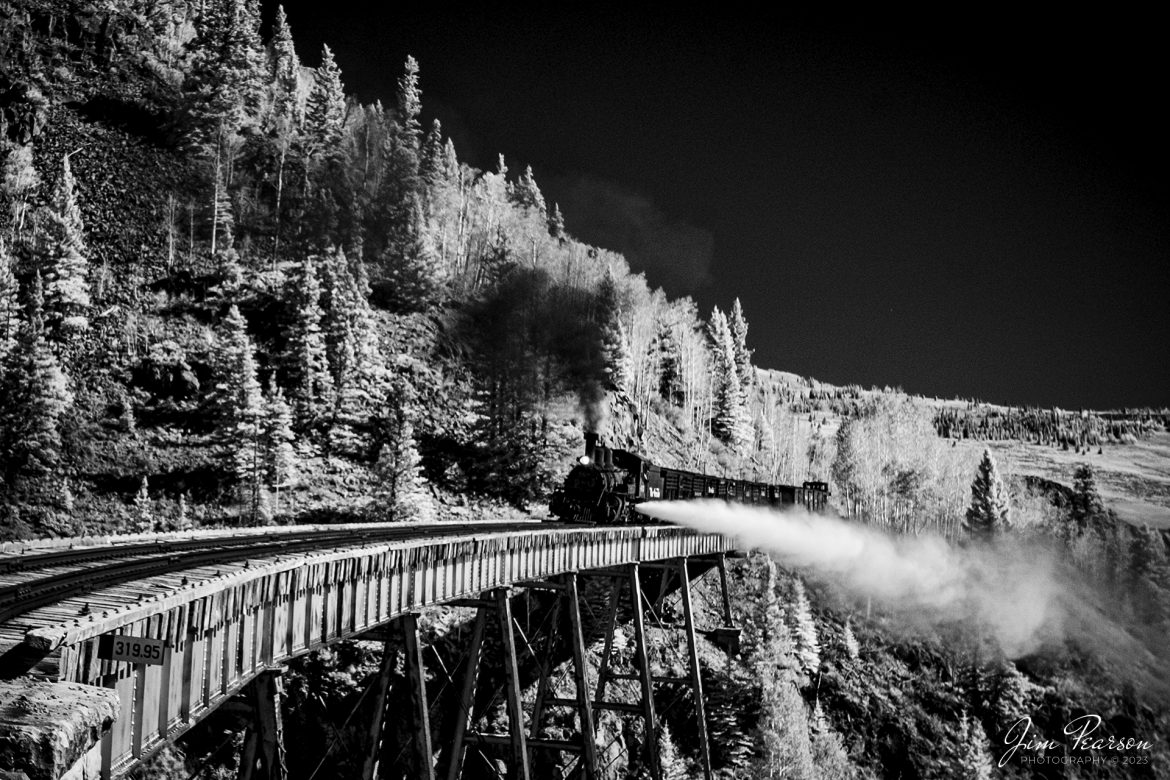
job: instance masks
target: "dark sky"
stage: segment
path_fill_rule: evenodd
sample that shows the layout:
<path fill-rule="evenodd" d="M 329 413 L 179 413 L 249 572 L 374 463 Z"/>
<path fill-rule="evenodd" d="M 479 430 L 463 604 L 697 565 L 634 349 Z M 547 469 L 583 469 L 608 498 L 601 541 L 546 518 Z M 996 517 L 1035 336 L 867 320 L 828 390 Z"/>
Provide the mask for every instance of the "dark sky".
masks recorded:
<path fill-rule="evenodd" d="M 419 59 L 425 120 L 440 117 L 465 162 L 489 168 L 502 151 L 514 173 L 531 164 L 548 200 L 561 202 L 572 235 L 626 253 L 633 267 L 673 296 L 691 294 L 705 313 L 742 298 L 757 363 L 832 382 L 903 386 L 908 392 L 1018 404 L 1077 406 L 1170 405 L 1170 270 L 1170 159 L 1163 116 L 1167 90 L 1159 24 L 1150 16 L 1021 18 L 1018 14 L 901 17 L 836 8 L 820 16 L 805 11 L 764 18 L 719 3 L 691 13 L 547 6 L 541 10 L 388 3 L 385 11 L 317 2 L 286 5 L 302 61 L 315 66 L 322 41 L 334 48 L 348 91 L 390 104 L 407 53 Z"/>

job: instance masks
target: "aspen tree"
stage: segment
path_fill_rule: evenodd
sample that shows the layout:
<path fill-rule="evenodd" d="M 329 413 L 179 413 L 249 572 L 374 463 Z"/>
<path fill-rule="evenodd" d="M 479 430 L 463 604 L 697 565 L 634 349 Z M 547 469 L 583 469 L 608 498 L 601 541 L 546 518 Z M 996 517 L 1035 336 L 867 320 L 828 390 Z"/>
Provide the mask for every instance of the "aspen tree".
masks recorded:
<path fill-rule="evenodd" d="M 0 372 L 2 372 L 5 361 L 17 346 L 20 319 L 19 284 L 14 272 L 15 268 L 14 259 L 10 253 L 6 242 L 0 238 Z"/>
<path fill-rule="evenodd" d="M 7 196 L 10 220 L 8 233 L 14 244 L 19 245 L 22 240 L 27 217 L 31 210 L 34 196 L 42 182 L 33 160 L 33 145 L 5 144 L 1 148 L 6 148 L 7 153 L 4 160 L 2 173 L 4 192 Z"/>

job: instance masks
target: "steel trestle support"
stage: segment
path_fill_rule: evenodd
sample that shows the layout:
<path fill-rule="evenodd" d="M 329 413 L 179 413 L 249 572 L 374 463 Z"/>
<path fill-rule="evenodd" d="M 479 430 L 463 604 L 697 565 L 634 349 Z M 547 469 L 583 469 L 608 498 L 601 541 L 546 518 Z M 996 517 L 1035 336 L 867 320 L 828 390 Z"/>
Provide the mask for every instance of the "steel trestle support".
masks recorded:
<path fill-rule="evenodd" d="M 250 686 L 250 707 L 253 714 L 246 731 L 238 776 L 240 780 L 286 780 L 288 774 L 285 761 L 280 701 L 282 693 L 281 670 L 275 669 L 259 674 Z"/>
<path fill-rule="evenodd" d="M 595 574 L 612 580 L 611 602 L 594 709 L 622 711 L 641 715 L 645 723 L 645 762 L 654 780 L 662 780 L 659 738 L 660 728 L 658 711 L 653 694 L 655 684 L 682 684 L 690 689 L 694 701 L 700 763 L 705 780 L 714 778 L 711 765 L 708 732 L 696 637 L 696 628 L 690 587 L 691 575 L 687 557 L 647 564 L 631 564 L 620 570 L 610 568 Z M 684 616 L 683 625 L 670 627 L 685 632 L 688 675 L 684 678 L 654 675 L 649 658 L 645 614 L 651 615 L 660 629 L 668 630 L 657 614 L 667 594 L 675 585 L 680 591 Z M 634 674 L 611 671 L 613 638 L 623 586 L 628 585 L 635 638 L 633 653 Z M 620 680 L 639 682 L 641 705 L 605 699 L 609 682 Z M 731 627 L 731 614 L 723 556 L 716 559 L 720 572 L 720 584 L 723 592 L 722 619 L 725 627 L 716 631 L 734 632 L 737 640 L 739 631 Z M 644 568 L 658 575 L 654 598 L 649 597 L 641 575 Z"/>
<path fill-rule="evenodd" d="M 413 777 L 423 780 L 435 780 L 428 702 L 425 683 L 425 673 L 418 633 L 418 614 L 406 613 L 396 620 L 402 635 L 407 681 L 409 688 Z M 376 780 L 383 747 L 383 737 L 387 716 L 386 710 L 396 658 L 392 637 L 386 637 L 378 676 L 374 683 L 375 689 L 374 717 L 370 725 L 370 749 L 363 766 L 362 780 Z"/>
<path fill-rule="evenodd" d="M 577 755 L 577 763 L 565 777 L 601 778 L 606 768 L 596 739 L 601 711 L 621 712 L 643 718 L 643 764 L 654 780 L 662 780 L 659 739 L 661 715 L 654 699 L 655 684 L 681 685 L 690 691 L 694 704 L 699 758 L 705 780 L 713 780 L 712 770 L 688 559 L 682 557 L 645 566 L 637 564 L 559 575 L 546 581 L 527 581 L 521 585 L 546 594 L 552 602 L 544 620 L 552 626 L 542 634 L 526 622 L 531 636 L 514 619 L 511 588 L 498 588 L 460 603 L 477 608 L 471 639 L 463 668 L 457 715 L 450 745 L 442 751 L 440 775 L 447 780 L 460 779 L 469 749 L 477 750 L 495 769 L 503 762 L 508 780 L 532 780 L 537 752 L 550 751 Z M 477 733 L 471 729 L 482 712 L 476 711 L 484 638 L 489 622 L 498 626 L 503 667 L 502 690 L 508 716 L 506 733 Z M 679 630 L 685 634 L 686 677 L 655 675 L 651 666 L 646 619 L 648 614 L 662 630 Z M 580 580 L 586 577 L 610 582 L 606 613 L 586 625 L 581 612 Z M 615 637 L 624 593 L 628 592 L 634 635 L 631 663 L 614 659 Z M 552 707 L 575 710 L 581 731 L 574 737 L 550 739 L 541 732 Z M 559 693 L 550 678 L 560 646 L 570 651 L 573 697 L 567 697 L 565 687 Z M 663 626 L 658 613 L 667 592 L 678 587 L 684 620 L 670 629 Z M 592 690 L 587 667 L 587 635 L 604 640 L 595 686 Z M 536 667 L 536 696 L 530 713 L 524 713 L 520 669 Z M 717 558 L 723 595 L 720 631 L 733 631 L 723 559 Z M 637 702 L 607 698 L 612 684 L 619 682 L 636 683 Z M 649 587 L 642 581 L 643 568 L 651 568 Z M 633 669 L 632 673 L 615 666 L 615 661 Z"/>

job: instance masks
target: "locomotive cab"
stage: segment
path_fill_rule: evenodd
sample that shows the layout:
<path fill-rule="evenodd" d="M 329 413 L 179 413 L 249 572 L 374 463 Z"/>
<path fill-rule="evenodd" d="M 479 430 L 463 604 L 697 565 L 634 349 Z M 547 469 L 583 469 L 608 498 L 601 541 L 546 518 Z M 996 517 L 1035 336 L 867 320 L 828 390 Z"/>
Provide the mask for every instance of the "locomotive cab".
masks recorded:
<path fill-rule="evenodd" d="M 597 434 L 590 432 L 585 434 L 585 451 L 567 477 L 563 487 L 554 492 L 549 510 L 557 517 L 566 521 L 605 523 L 625 522 L 629 520 L 631 504 L 643 498 L 648 480 L 648 466 L 641 457 L 629 452 L 608 447 L 601 443 Z"/>

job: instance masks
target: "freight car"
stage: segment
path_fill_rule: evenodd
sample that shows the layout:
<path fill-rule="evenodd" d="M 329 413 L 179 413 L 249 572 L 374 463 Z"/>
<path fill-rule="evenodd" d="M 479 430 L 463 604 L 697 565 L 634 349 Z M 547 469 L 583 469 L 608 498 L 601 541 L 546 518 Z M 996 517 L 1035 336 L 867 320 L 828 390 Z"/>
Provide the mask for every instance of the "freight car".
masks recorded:
<path fill-rule="evenodd" d="M 800 505 L 811 511 L 824 511 L 829 493 L 826 482 L 806 482 L 800 487 L 726 478 L 659 466 L 632 452 L 605 446 L 596 433 L 585 433 L 585 451 L 568 475 L 562 487 L 554 492 L 549 509 L 555 517 L 565 521 L 604 524 L 631 522 L 632 506 L 643 501 L 713 498 L 734 502 L 777 506 Z"/>

